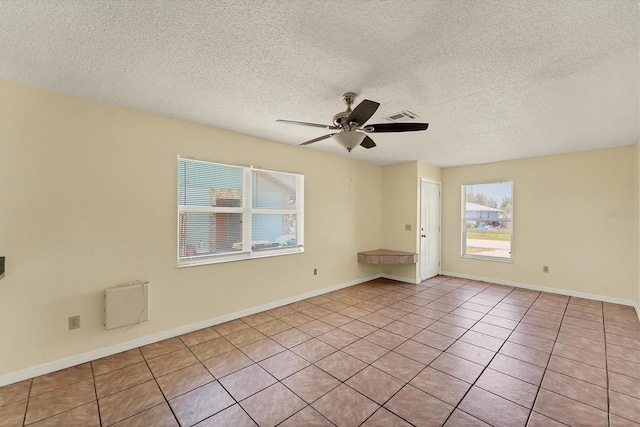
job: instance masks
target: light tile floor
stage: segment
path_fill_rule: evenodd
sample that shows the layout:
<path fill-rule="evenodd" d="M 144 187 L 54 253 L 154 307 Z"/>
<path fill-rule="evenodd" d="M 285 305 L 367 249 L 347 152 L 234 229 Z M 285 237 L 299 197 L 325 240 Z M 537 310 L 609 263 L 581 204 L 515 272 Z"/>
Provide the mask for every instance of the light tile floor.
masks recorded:
<path fill-rule="evenodd" d="M 640 323 L 633 308 L 589 300 L 440 276 L 416 286 L 380 279 L 299 302 L 0 388 L 0 426 L 235 426 L 471 426 L 557 426 L 640 426 Z"/>

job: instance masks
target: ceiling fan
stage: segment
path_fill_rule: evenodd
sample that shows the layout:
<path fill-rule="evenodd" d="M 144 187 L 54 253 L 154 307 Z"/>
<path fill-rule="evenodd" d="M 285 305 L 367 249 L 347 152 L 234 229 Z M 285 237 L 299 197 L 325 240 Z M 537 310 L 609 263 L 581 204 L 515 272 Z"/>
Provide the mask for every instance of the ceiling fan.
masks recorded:
<path fill-rule="evenodd" d="M 333 117 L 333 125 L 328 125 L 296 121 L 288 120 L 276 120 L 277 122 L 291 124 L 324 128 L 338 131 L 302 143 L 299 145 L 308 145 L 334 136 L 338 143 L 350 152 L 357 146 L 360 145 L 368 149 L 375 147 L 375 142 L 365 133 L 390 132 L 423 131 L 428 128 L 428 123 L 396 123 L 374 124 L 364 125 L 371 118 L 378 108 L 380 104 L 369 100 L 365 100 L 360 103 L 352 110 L 351 106 L 354 102 L 357 95 L 351 92 L 347 92 L 341 97 L 347 106 L 346 111 L 338 113 Z"/>

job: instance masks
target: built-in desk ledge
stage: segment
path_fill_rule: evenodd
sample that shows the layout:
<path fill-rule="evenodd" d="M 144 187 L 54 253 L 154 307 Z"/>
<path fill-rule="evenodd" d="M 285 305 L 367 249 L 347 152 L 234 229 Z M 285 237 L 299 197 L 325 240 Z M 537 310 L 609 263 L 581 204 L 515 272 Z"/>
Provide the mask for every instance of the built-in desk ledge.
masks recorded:
<path fill-rule="evenodd" d="M 368 264 L 416 264 L 418 261 L 418 255 L 414 253 L 382 249 L 376 250 L 363 252 L 358 253 L 358 262 Z"/>

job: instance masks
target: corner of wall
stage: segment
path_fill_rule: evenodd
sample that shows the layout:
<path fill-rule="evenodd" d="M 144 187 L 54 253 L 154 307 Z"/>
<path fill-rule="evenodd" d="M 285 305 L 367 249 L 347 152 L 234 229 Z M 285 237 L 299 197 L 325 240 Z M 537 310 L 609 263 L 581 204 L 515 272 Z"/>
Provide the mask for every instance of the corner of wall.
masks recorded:
<path fill-rule="evenodd" d="M 387 166 L 383 166 L 382 175 L 382 200 L 382 246 L 386 249 L 419 253 L 420 247 L 419 229 L 420 225 L 420 182 L 422 178 L 441 183 L 441 168 L 417 161 L 412 161 Z M 420 281 L 419 263 L 412 265 L 387 265 L 382 268 L 382 272 L 389 277 L 409 279 L 412 283 Z"/>
<path fill-rule="evenodd" d="M 636 253 L 636 275 L 637 279 L 636 300 L 636 305 L 635 307 L 637 316 L 640 320 L 640 140 L 636 143 L 635 150 L 635 183 L 636 187 L 634 192 L 635 198 L 635 211 L 636 243 L 635 247 Z"/>

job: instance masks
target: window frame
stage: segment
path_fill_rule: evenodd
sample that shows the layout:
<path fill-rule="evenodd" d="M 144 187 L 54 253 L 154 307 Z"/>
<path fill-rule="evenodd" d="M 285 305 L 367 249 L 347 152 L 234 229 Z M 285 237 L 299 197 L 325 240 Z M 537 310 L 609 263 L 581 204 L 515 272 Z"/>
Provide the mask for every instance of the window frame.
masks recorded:
<path fill-rule="evenodd" d="M 507 263 L 513 263 L 514 222 L 513 219 L 514 205 L 514 182 L 511 180 L 500 180 L 502 181 L 481 182 L 465 184 L 461 184 L 461 258 Z M 478 255 L 466 253 L 467 243 L 467 221 L 474 220 L 472 221 L 483 220 L 482 218 L 467 219 L 466 214 L 466 186 L 482 185 L 501 184 L 504 183 L 511 183 L 512 217 L 510 218 L 499 218 L 500 222 L 507 222 L 511 223 L 509 258 L 495 256 L 483 255 Z M 487 223 L 492 218 L 487 218 Z"/>
<path fill-rule="evenodd" d="M 179 181 L 180 177 L 176 175 L 177 191 L 177 244 L 176 251 L 178 268 L 212 264 L 302 253 L 304 252 L 304 175 L 299 173 L 267 169 L 244 165 L 236 165 L 204 160 L 190 157 L 178 156 L 176 172 L 179 173 L 180 162 L 189 162 L 237 168 L 242 170 L 243 181 L 242 186 L 242 207 L 197 206 L 181 205 L 179 194 L 180 188 Z M 242 213 L 242 250 L 235 252 L 229 252 L 217 254 L 205 254 L 180 257 L 182 228 L 181 215 L 191 212 L 216 213 Z M 255 171 L 271 172 L 295 176 L 296 182 L 296 209 L 257 208 L 252 207 L 252 175 Z M 296 219 L 296 245 L 273 248 L 256 251 L 252 250 L 252 218 L 254 214 L 294 214 Z"/>

